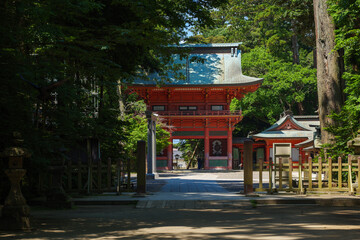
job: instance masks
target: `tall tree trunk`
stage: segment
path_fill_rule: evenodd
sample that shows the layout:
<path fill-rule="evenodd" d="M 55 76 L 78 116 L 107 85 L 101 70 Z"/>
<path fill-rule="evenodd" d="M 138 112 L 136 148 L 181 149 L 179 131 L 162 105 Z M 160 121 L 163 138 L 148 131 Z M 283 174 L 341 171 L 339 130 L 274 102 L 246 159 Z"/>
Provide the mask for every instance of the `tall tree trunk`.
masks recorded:
<path fill-rule="evenodd" d="M 333 136 L 329 132 L 324 130 L 325 127 L 334 125 L 334 121 L 327 116 L 333 112 L 337 113 L 340 112 L 343 101 L 343 81 L 341 77 L 342 73 L 341 66 L 341 57 L 338 52 L 334 50 L 335 44 L 335 27 L 331 17 L 327 12 L 328 7 L 325 0 L 314 0 L 314 11 L 317 57 L 317 86 L 318 90 L 319 112 L 320 123 L 322 132 L 321 136 L 323 145 L 324 144 L 333 142 Z"/>
<path fill-rule="evenodd" d="M 199 144 L 199 141 L 197 141 L 196 145 L 193 152 L 188 164 L 186 168 L 187 169 L 189 169 L 194 158 L 197 148 Z"/>
<path fill-rule="evenodd" d="M 299 47 L 297 35 L 294 32 L 294 35 L 292 37 L 292 44 L 293 60 L 293 64 L 298 64 L 300 63 L 299 54 Z"/>
<path fill-rule="evenodd" d="M 304 106 L 302 102 L 297 102 L 298 111 L 299 115 L 304 115 Z"/>
<path fill-rule="evenodd" d="M 121 84 L 121 80 L 118 80 L 117 88 L 116 88 L 119 101 L 120 118 L 123 119 L 125 115 L 125 110 L 122 93 Z"/>
<path fill-rule="evenodd" d="M 100 96 L 98 113 L 98 117 L 101 118 L 102 118 L 102 113 L 104 105 L 104 81 L 102 77 L 101 76 L 100 85 Z"/>

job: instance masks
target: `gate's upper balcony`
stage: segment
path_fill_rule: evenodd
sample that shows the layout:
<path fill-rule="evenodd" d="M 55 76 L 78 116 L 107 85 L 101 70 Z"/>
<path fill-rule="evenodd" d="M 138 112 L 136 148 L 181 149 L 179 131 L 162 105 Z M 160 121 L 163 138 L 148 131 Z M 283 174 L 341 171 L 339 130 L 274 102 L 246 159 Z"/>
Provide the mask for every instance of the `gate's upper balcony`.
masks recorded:
<path fill-rule="evenodd" d="M 157 114 L 164 117 L 173 117 L 171 116 L 178 117 L 182 116 L 187 117 L 185 116 L 194 117 L 198 116 L 201 117 L 222 116 L 237 117 L 242 115 L 242 111 L 240 110 L 233 111 L 227 110 L 216 111 L 210 110 L 201 110 L 197 111 L 156 111 Z"/>

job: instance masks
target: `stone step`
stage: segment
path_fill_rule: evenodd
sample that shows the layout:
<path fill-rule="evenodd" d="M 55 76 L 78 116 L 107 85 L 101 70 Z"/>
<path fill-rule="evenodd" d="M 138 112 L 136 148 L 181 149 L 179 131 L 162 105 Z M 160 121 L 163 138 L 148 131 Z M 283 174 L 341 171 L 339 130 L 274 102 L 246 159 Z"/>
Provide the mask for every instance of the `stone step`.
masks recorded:
<path fill-rule="evenodd" d="M 137 203 L 136 208 L 159 208 L 182 209 L 212 209 L 243 208 L 245 207 L 250 208 L 255 204 L 248 200 L 242 201 L 222 201 L 200 200 L 141 200 Z"/>

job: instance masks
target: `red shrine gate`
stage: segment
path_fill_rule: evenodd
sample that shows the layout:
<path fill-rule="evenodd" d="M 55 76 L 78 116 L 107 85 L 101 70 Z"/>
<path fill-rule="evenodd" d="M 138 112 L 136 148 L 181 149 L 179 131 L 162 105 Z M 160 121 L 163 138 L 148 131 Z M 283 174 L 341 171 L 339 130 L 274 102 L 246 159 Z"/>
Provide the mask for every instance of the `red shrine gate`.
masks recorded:
<path fill-rule="evenodd" d="M 170 142 L 174 139 L 204 139 L 204 169 L 232 169 L 232 134 L 235 124 L 239 123 L 242 119 L 241 111 L 230 112 L 229 108 L 230 102 L 234 97 L 241 99 L 246 93 L 255 91 L 260 86 L 262 79 L 253 78 L 242 75 L 241 70 L 241 65 L 240 54 L 236 47 L 240 44 L 214 44 L 210 45 L 192 45 L 192 54 L 210 55 L 211 59 L 203 64 L 206 66 L 211 64 L 212 69 L 207 78 L 214 78 L 213 68 L 214 56 L 219 60 L 219 69 L 217 78 L 222 78 L 219 83 L 206 82 L 204 84 L 169 84 L 159 88 L 154 84 L 135 84 L 130 87 L 130 92 L 135 92 L 144 100 L 147 105 L 148 110 L 156 112 L 162 118 L 163 118 L 172 129 Z M 173 148 L 172 144 L 157 156 L 156 160 L 157 169 L 164 169 L 171 170 L 173 165 Z M 206 77 L 206 71 L 202 65 L 201 74 L 199 77 L 200 71 L 195 68 L 191 69 L 191 65 L 187 62 L 187 72 L 196 72 L 192 75 L 188 74 L 187 78 L 197 79 Z"/>

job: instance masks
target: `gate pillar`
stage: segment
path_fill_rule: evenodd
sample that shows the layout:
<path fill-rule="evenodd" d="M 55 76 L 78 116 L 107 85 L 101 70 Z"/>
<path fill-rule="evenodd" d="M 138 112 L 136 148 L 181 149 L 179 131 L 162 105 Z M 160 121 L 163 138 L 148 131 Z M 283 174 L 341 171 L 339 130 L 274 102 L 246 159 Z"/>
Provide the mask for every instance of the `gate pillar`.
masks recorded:
<path fill-rule="evenodd" d="M 209 128 L 205 127 L 205 131 L 204 144 L 204 169 L 206 170 L 210 169 L 209 162 L 209 151 L 210 147 L 209 144 L 210 146 L 209 135 Z"/>

